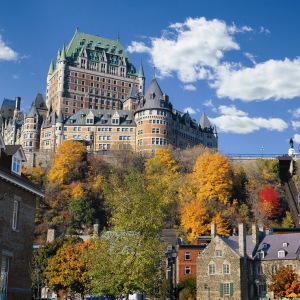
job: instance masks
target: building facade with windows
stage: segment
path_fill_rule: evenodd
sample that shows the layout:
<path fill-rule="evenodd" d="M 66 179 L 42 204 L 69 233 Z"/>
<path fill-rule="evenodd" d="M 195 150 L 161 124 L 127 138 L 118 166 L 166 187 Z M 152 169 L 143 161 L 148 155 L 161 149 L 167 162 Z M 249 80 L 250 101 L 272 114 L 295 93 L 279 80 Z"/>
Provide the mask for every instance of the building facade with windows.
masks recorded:
<path fill-rule="evenodd" d="M 281 266 L 287 266 L 299 274 L 300 270 L 300 232 L 295 232 L 280 234 L 266 233 L 263 227 L 259 229 L 256 225 L 252 225 L 252 234 L 247 235 L 244 224 L 239 224 L 238 235 L 223 237 L 216 234 L 216 226 L 212 223 L 212 241 L 199 255 L 197 261 L 197 300 L 212 299 L 219 299 L 252 300 L 265 298 L 274 299 L 273 293 L 267 288 L 270 283 L 271 278 Z"/>
<path fill-rule="evenodd" d="M 2 137 L 0 134 L 0 232 L 0 300 L 27 300 L 31 299 L 31 288 L 30 267 L 32 255 L 36 198 L 43 197 L 42 192 L 35 187 L 25 176 L 21 174 L 22 162 L 26 160 L 23 148 L 19 145 L 5 145 Z"/>
<path fill-rule="evenodd" d="M 216 128 L 212 126 L 204 111 L 199 122 L 189 116 L 189 112 L 183 113 L 174 109 L 169 97 L 163 93 L 155 77 L 145 92 L 145 78 L 142 63 L 138 72 L 130 61 L 119 40 L 112 40 L 79 32 L 77 29 L 69 45 L 58 51 L 56 62 L 51 61 L 47 77 L 46 102 L 39 93 L 27 115 L 20 115 L 20 97 L 17 102 L 5 100 L 11 106 L 3 105 L 4 126 L 2 126 L 2 132 L 8 144 L 21 144 L 26 152 L 32 152 L 43 150 L 55 152 L 60 143 L 68 139 L 74 139 L 84 142 L 88 147 L 90 151 L 109 151 L 115 149 L 128 149 L 145 154 L 153 154 L 157 149 L 168 145 L 174 148 L 183 148 L 201 145 L 214 148 L 218 148 L 218 136 Z"/>

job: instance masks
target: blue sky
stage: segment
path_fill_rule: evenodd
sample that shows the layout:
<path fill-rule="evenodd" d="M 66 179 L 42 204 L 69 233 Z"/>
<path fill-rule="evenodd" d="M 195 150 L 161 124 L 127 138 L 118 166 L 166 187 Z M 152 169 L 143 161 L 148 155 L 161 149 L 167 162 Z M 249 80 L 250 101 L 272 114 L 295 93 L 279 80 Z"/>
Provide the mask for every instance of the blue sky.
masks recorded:
<path fill-rule="evenodd" d="M 147 87 L 155 74 L 163 92 L 169 95 L 174 107 L 181 111 L 187 111 L 198 121 L 204 109 L 212 124 L 216 125 L 219 135 L 219 151 L 225 154 L 286 154 L 289 147 L 289 139 L 293 136 L 296 153 L 300 144 L 300 36 L 300 1 L 282 0 L 271 1 L 251 0 L 247 1 L 235 0 L 154 0 L 150 1 L 124 0 L 107 1 L 97 0 L 80 1 L 74 0 L 35 0 L 19 1 L 2 1 L 0 12 L 0 102 L 5 98 L 14 99 L 17 95 L 22 98 L 21 108 L 27 112 L 37 93 L 42 93 L 45 98 L 46 84 L 46 77 L 51 59 L 56 59 L 57 51 L 69 43 L 77 26 L 79 31 L 112 39 L 119 37 L 131 60 L 137 68 L 143 62 Z"/>

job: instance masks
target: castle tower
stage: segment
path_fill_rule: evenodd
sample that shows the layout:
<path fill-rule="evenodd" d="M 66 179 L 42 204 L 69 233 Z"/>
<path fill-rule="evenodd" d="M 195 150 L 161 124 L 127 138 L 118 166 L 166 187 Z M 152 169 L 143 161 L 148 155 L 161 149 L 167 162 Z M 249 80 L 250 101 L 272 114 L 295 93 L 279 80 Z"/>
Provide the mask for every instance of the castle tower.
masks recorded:
<path fill-rule="evenodd" d="M 136 151 L 150 154 L 155 152 L 156 149 L 168 145 L 170 142 L 170 133 L 172 122 L 172 106 L 167 96 L 163 94 L 155 78 L 153 79 L 144 97 L 139 100 L 137 108 L 135 112 L 135 121 L 137 126 L 136 131 L 137 132 L 136 139 Z"/>
<path fill-rule="evenodd" d="M 51 61 L 47 78 L 47 107 L 51 106 L 57 115 L 62 111 L 64 120 L 73 115 L 81 109 L 123 109 L 123 103 L 128 96 L 133 85 L 143 86 L 143 72 L 139 80 L 135 68 L 129 59 L 119 40 L 112 40 L 80 32 L 76 29 L 75 34 L 68 45 L 58 52 L 56 66 Z"/>

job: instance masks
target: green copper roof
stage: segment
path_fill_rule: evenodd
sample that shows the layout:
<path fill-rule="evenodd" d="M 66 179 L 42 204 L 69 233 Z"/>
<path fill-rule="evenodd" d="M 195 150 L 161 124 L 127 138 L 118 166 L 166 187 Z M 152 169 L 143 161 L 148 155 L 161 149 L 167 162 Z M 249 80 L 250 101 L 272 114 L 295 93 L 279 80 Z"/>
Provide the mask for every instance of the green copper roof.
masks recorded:
<path fill-rule="evenodd" d="M 49 71 L 48 70 L 48 75 L 52 75 L 54 71 L 54 66 L 53 59 L 50 64 Z"/>
<path fill-rule="evenodd" d="M 60 60 L 61 62 L 65 62 L 66 60 L 66 53 L 64 45 L 63 48 L 61 52 Z"/>
<path fill-rule="evenodd" d="M 141 62 L 138 76 L 140 78 L 144 78 L 144 72 L 142 62 Z"/>
<path fill-rule="evenodd" d="M 130 61 L 126 53 L 119 40 L 113 40 L 80 32 L 76 29 L 75 33 L 70 43 L 66 48 L 66 60 L 71 64 L 78 65 L 80 56 L 82 55 L 83 51 L 85 51 L 90 61 L 99 62 L 106 56 L 109 65 L 119 66 L 123 64 L 125 59 L 125 61 L 127 68 L 127 72 L 137 76 L 136 69 Z M 62 52 L 61 56 L 64 54 Z"/>

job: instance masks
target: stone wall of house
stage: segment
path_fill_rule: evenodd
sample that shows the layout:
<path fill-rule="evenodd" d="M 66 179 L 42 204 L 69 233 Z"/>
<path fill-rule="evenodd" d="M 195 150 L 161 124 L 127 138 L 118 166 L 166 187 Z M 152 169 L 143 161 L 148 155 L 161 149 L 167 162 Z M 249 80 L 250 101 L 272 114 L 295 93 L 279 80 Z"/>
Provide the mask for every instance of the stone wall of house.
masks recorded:
<path fill-rule="evenodd" d="M 55 153 L 50 151 L 36 151 L 34 152 L 25 152 L 26 157 L 27 161 L 23 163 L 23 167 L 30 170 L 34 167 L 36 167 L 40 166 L 44 169 L 48 170 L 52 165 Z"/>
<path fill-rule="evenodd" d="M 9 257 L 10 263 L 8 278 L 8 299 L 21 300 L 27 300 L 31 299 L 31 281 L 29 268 L 31 263 L 32 256 L 34 228 L 35 208 L 36 196 L 33 194 L 0 178 L 0 260 L 4 261 L 5 257 Z M 19 205 L 18 217 L 16 229 L 12 228 L 13 221 L 14 201 L 18 201 Z"/>
<path fill-rule="evenodd" d="M 247 261 L 243 261 L 244 259 L 225 244 L 220 237 L 216 236 L 200 255 L 197 260 L 197 300 L 216 299 L 236 299 L 250 300 L 248 295 L 249 293 L 247 283 L 243 283 L 241 279 L 241 273 L 247 274 Z M 229 283 L 233 284 L 233 293 L 232 297 L 222 297 L 220 291 L 220 283 Z M 229 264 L 230 268 L 230 271 L 228 275 L 224 275 L 223 270 L 223 264 Z M 215 265 L 215 275 L 209 275 L 209 264 Z M 217 249 L 218 251 L 218 257 L 217 254 Z"/>

